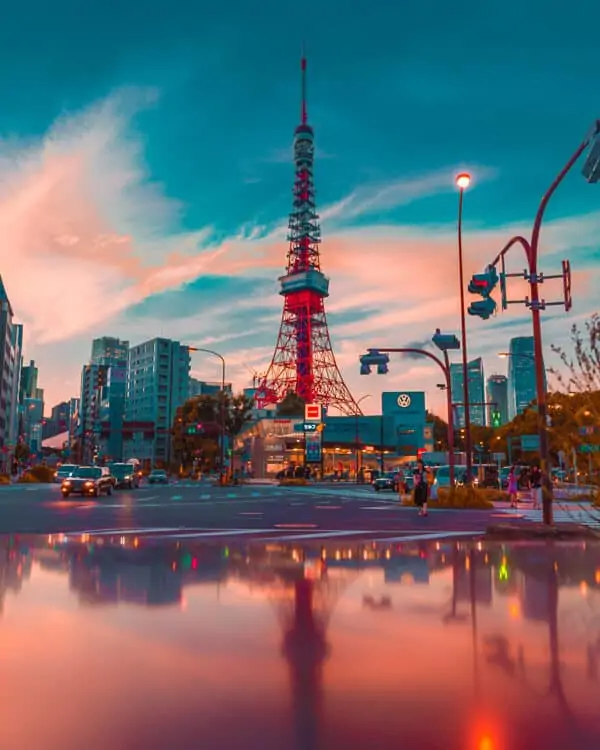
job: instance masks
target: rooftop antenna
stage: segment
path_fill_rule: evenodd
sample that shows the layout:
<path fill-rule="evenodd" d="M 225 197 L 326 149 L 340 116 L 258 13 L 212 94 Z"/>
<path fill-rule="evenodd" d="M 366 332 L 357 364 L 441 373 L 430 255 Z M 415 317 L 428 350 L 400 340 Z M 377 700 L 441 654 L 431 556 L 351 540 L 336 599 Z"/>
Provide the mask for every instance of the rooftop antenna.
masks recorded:
<path fill-rule="evenodd" d="M 304 43 L 301 49 L 301 121 L 302 125 L 306 125 L 307 123 L 306 92 L 306 61 Z"/>

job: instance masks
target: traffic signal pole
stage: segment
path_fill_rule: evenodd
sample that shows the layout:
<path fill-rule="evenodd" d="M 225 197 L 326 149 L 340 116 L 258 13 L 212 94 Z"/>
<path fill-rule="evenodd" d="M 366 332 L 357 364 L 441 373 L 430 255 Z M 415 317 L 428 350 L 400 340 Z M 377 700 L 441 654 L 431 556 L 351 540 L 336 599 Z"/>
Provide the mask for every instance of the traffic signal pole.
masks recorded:
<path fill-rule="evenodd" d="M 522 236 L 516 236 L 510 239 L 491 264 L 494 268 L 500 263 L 504 264 L 504 257 L 514 245 L 520 244 L 525 252 L 528 268 L 525 277 L 530 287 L 530 298 L 522 301 L 532 310 L 532 320 L 537 398 L 537 416 L 540 451 L 540 467 L 542 475 L 543 505 L 543 522 L 547 525 L 553 525 L 553 487 L 551 477 L 547 415 L 547 400 L 543 346 L 540 312 L 552 304 L 564 305 L 566 310 L 570 309 L 570 264 L 563 260 L 563 273 L 558 277 L 563 278 L 564 290 L 564 300 L 560 302 L 547 302 L 540 298 L 539 286 L 545 279 L 557 277 L 545 277 L 538 270 L 540 232 L 546 208 L 555 191 L 590 144 L 597 141 L 600 131 L 599 119 L 586 138 L 580 145 L 556 177 L 541 199 L 535 218 L 530 241 Z M 589 182 L 598 181 L 591 176 Z"/>

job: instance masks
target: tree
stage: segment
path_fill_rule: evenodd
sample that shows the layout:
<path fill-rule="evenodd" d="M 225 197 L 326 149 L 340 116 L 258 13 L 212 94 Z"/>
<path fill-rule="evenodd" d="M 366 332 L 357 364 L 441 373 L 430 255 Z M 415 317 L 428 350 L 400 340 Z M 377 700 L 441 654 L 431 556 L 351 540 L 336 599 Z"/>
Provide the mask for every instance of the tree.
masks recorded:
<path fill-rule="evenodd" d="M 277 406 L 276 412 L 279 417 L 287 417 L 291 418 L 296 417 L 304 417 L 306 401 L 296 393 L 292 391 L 289 391 L 281 402 Z"/>
<path fill-rule="evenodd" d="M 225 409 L 225 432 L 227 436 L 235 437 L 249 420 L 253 405 L 252 401 L 242 394 L 232 396 L 227 393 L 219 393 L 215 395 L 203 395 L 190 398 L 177 410 L 172 430 L 173 452 L 178 461 L 185 467 L 190 467 L 196 459 L 206 468 L 214 468 L 219 451 L 219 441 L 221 433 L 221 408 Z"/>
<path fill-rule="evenodd" d="M 561 346 L 551 345 L 552 351 L 558 355 L 566 371 L 564 374 L 554 369 L 550 370 L 565 391 L 570 392 L 591 393 L 600 391 L 600 314 L 594 313 L 585 324 L 584 332 L 575 323 L 572 327 L 570 336 L 573 352 L 570 356 Z"/>
<path fill-rule="evenodd" d="M 433 425 L 433 435 L 434 449 L 443 451 L 448 450 L 448 425 L 444 420 L 431 412 L 427 411 L 426 414 L 426 422 Z"/>
<path fill-rule="evenodd" d="M 30 452 L 29 446 L 22 442 L 20 442 L 15 445 L 14 458 L 18 461 L 25 461 L 29 458 Z"/>

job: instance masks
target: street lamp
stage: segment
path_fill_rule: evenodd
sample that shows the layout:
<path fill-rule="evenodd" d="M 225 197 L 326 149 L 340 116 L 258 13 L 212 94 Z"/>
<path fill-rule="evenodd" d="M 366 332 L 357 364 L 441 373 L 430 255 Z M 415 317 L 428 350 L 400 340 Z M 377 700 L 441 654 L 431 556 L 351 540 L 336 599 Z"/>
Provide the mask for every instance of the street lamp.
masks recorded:
<path fill-rule="evenodd" d="M 472 447 L 468 367 L 468 357 L 466 327 L 465 302 L 462 233 L 462 222 L 464 190 L 470 186 L 471 176 L 465 172 L 457 175 L 455 179 L 455 183 L 459 191 L 458 215 L 457 228 L 459 271 L 460 299 L 460 312 L 462 355 L 463 389 L 466 466 L 466 483 L 471 485 L 472 477 Z"/>
<path fill-rule="evenodd" d="M 498 355 L 501 358 L 511 358 L 518 357 L 525 358 L 535 362 L 535 356 L 524 352 L 518 352 L 513 353 L 509 352 L 499 352 Z"/>
<path fill-rule="evenodd" d="M 355 480 L 358 485 L 359 479 L 358 477 L 359 473 L 359 448 L 360 444 L 359 433 L 359 417 L 360 413 L 358 409 L 355 414 L 355 443 L 356 447 L 355 456 Z M 361 402 L 368 398 L 372 397 L 371 394 L 364 394 L 356 403 L 357 408 Z"/>
<path fill-rule="evenodd" d="M 226 362 L 223 356 L 219 353 L 213 350 L 201 347 L 187 346 L 188 352 L 201 352 L 209 354 L 218 358 L 221 362 L 221 388 L 220 411 L 220 429 L 221 433 L 220 448 L 220 473 L 219 478 L 220 484 L 224 484 L 224 468 L 225 446 L 226 424 L 225 395 Z"/>
<path fill-rule="evenodd" d="M 454 452 L 454 434 L 453 415 L 452 392 L 449 361 L 447 351 L 451 349 L 456 349 L 461 346 L 455 336 L 442 334 L 438 328 L 433 337 L 433 341 L 444 354 L 444 362 L 432 353 L 422 349 L 408 347 L 400 348 L 391 348 L 369 349 L 367 354 L 360 356 L 360 375 L 370 375 L 372 367 L 377 367 L 377 374 L 388 374 L 389 353 L 416 354 L 424 356 L 435 362 L 443 372 L 445 380 L 445 387 L 447 394 L 447 407 L 448 411 L 447 426 L 447 436 L 449 448 L 449 467 L 451 486 L 453 486 L 455 457 Z"/>

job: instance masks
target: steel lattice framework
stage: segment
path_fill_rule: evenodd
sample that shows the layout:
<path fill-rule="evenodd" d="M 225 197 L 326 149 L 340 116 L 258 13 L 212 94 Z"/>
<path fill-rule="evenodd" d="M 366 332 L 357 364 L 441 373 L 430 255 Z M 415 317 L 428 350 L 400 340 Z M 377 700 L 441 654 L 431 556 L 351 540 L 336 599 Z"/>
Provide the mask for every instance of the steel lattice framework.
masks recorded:
<path fill-rule="evenodd" d="M 295 129 L 294 146 L 295 178 L 293 193 L 293 208 L 289 218 L 288 249 L 286 275 L 280 278 L 280 293 L 284 298 L 282 319 L 274 354 L 268 370 L 258 388 L 256 398 L 259 406 L 278 403 L 290 392 L 294 392 L 307 403 L 318 403 L 348 415 L 361 413 L 338 368 L 332 348 L 324 305 L 325 298 L 329 296 L 329 279 L 321 272 L 319 246 L 321 241 L 319 219 L 316 209 L 313 175 L 314 153 L 314 131 L 307 121 L 306 96 L 306 58 L 301 59 L 302 85 L 301 124 Z"/>

